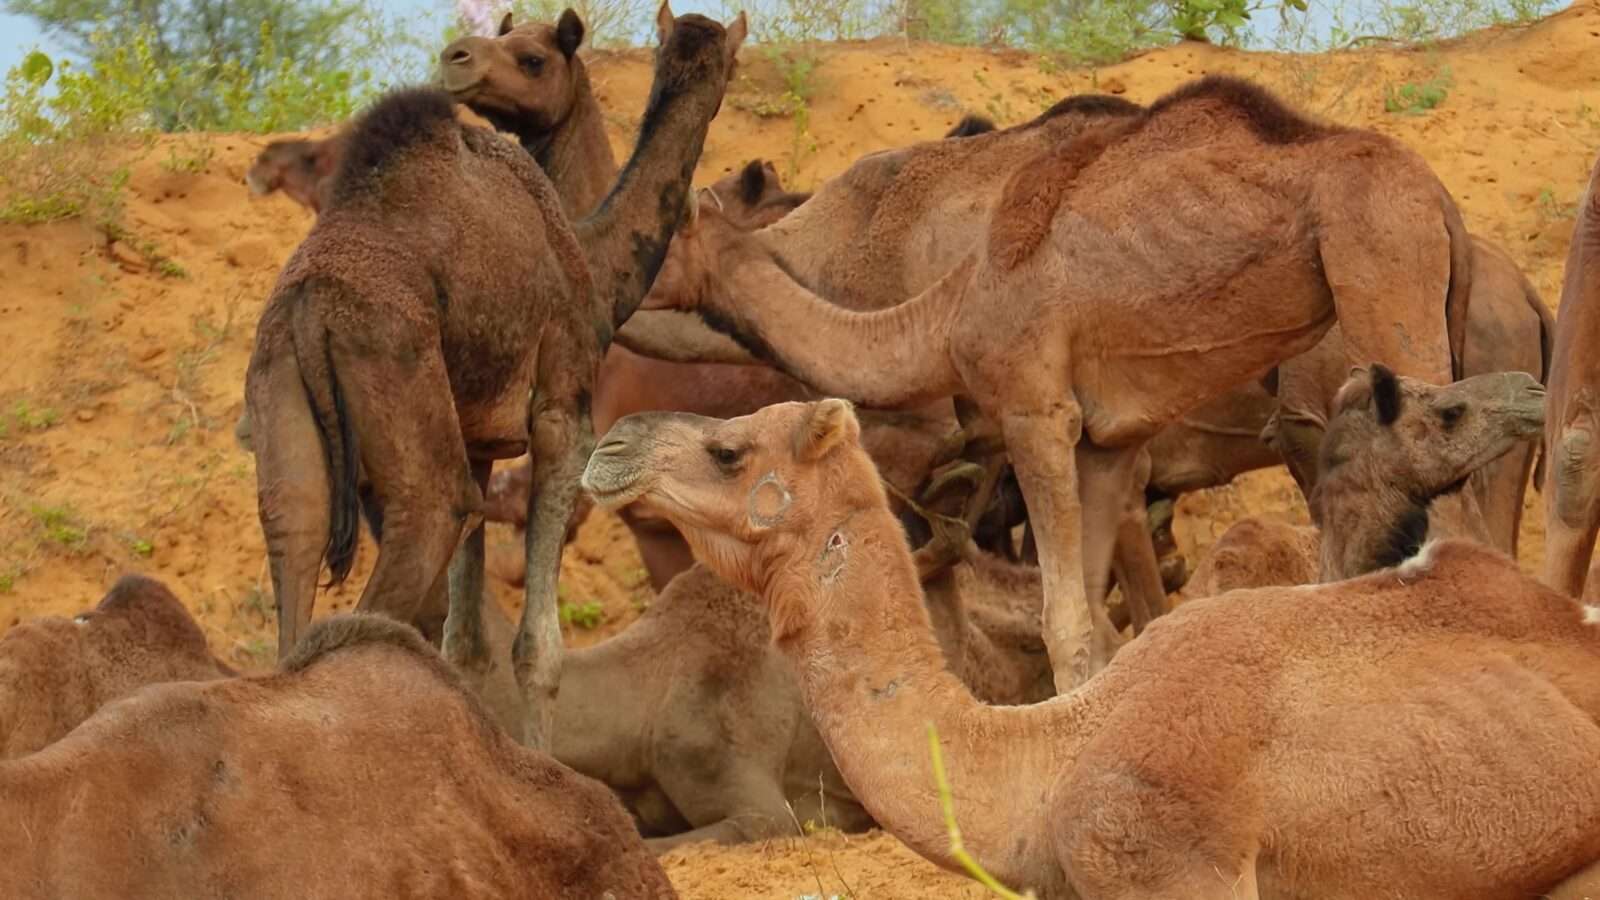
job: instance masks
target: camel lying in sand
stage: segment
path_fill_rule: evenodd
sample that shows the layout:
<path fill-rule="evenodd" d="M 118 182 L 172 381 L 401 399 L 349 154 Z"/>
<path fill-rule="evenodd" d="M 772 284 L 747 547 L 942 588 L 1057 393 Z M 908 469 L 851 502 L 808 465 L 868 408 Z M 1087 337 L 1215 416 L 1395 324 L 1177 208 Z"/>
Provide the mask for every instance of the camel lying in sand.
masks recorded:
<path fill-rule="evenodd" d="M 0 896 L 23 898 L 230 897 L 264 900 L 378 898 L 672 898 L 674 891 L 616 800 L 605 787 L 517 743 L 495 726 L 455 673 L 411 628 L 379 616 L 343 614 L 314 625 L 276 672 L 265 676 L 152 686 L 108 705 L 61 740 L 26 758 L 0 763 Z"/>
<path fill-rule="evenodd" d="M 1600 335 L 1600 163 L 1597 159 L 1578 212 L 1568 254 L 1558 315 L 1545 439 L 1551 463 L 1545 499 L 1546 542 L 1545 582 L 1558 589 L 1591 602 L 1600 602 L 1600 569 L 1591 562 L 1600 523 L 1600 406 L 1600 355 L 1594 351 Z"/>
<path fill-rule="evenodd" d="M 102 706 L 149 684 L 171 681 L 201 681 L 236 674 L 210 654 L 204 634 L 183 605 L 158 580 L 130 574 L 119 579 L 94 608 L 71 619 L 47 616 L 22 622 L 0 637 L 0 760 L 26 755 L 60 739 Z"/>
<path fill-rule="evenodd" d="M 897 207 L 879 234 L 855 227 L 861 196 L 831 197 L 826 189 L 768 230 L 746 234 L 709 214 L 677 236 L 683 252 L 678 297 L 762 357 L 822 392 L 879 407 L 909 406 L 964 393 L 1000 430 L 1027 503 L 1046 584 L 1045 630 L 1059 690 L 1071 689 L 1105 664 L 1119 642 L 1102 605 L 1115 542 L 1141 552 L 1133 564 L 1146 610 L 1163 602 L 1155 561 L 1133 485 L 1146 443 L 1162 425 L 1311 349 L 1337 319 L 1350 357 L 1384 362 L 1402 374 L 1448 383 L 1460 358 L 1470 247 L 1453 200 L 1419 156 L 1382 134 L 1311 123 L 1246 81 L 1209 75 L 1143 108 L 1123 104 L 1018 167 L 967 173 L 991 188 L 928 190 L 926 179 L 909 179 L 913 208 L 935 204 L 973 221 L 969 240 L 910 250 L 912 215 Z M 904 262 L 926 255 L 937 280 L 910 301 L 876 313 L 845 310 L 812 292 L 836 260 L 871 261 L 861 283 L 904 283 L 898 268 L 871 253 Z M 1278 383 L 1280 404 L 1299 410 L 1318 389 L 1284 366 Z M 940 143 L 971 150 L 1007 137 L 1008 131 Z M 899 166 L 898 179 L 915 161 L 891 156 L 856 166 Z M 850 185 L 855 168 L 834 182 Z"/>
<path fill-rule="evenodd" d="M 617 324 L 626 320 L 648 289 L 688 200 L 689 176 L 722 97 L 746 28 L 742 15 L 728 28 L 693 13 L 676 19 L 662 3 L 654 87 L 633 157 L 607 200 L 589 217 L 569 226 L 550 182 L 527 154 L 494 132 L 459 123 L 448 93 L 425 89 L 397 92 L 379 101 L 353 124 L 328 206 L 287 265 L 263 314 L 246 380 L 263 526 L 279 616 L 279 654 L 289 653 L 310 615 L 323 559 L 336 583 L 350 571 L 356 543 L 358 459 L 384 517 L 378 560 L 356 608 L 409 620 L 449 582 L 450 610 L 443 641 L 446 656 L 477 682 L 489 666 L 481 632 L 483 559 L 482 494 L 494 461 L 530 453 L 535 465 L 527 535 L 525 607 L 513 654 L 518 683 L 531 710 L 526 738 L 536 747 L 546 741 L 562 651 L 555 593 L 562 543 L 573 508 L 576 478 L 591 440 L 588 415 L 596 368 Z"/>
<path fill-rule="evenodd" d="M 997 878 L 1045 897 L 1090 900 L 1419 897 L 1574 898 L 1600 890 L 1600 634 L 1579 605 L 1525 577 L 1499 552 L 1457 539 L 1434 543 L 1398 568 L 1330 585 L 1238 592 L 1185 604 L 1157 621 L 1092 680 L 1068 695 L 1026 707 L 986 707 L 947 670 L 931 633 L 914 571 L 847 402 L 832 400 L 775 406 L 733 421 L 647 413 L 621 420 L 602 441 L 585 469 L 584 485 L 603 507 L 634 501 L 670 518 L 715 573 L 763 598 L 775 647 L 791 661 L 806 702 L 847 784 L 882 826 L 936 864 L 956 867 L 928 762 L 928 727 L 936 725 L 965 848 Z"/>
<path fill-rule="evenodd" d="M 1545 393 L 1532 376 L 1522 372 L 1476 375 L 1442 388 L 1410 379 L 1398 379 L 1380 367 L 1355 372 L 1339 392 L 1323 443 L 1319 477 L 1310 502 L 1315 528 L 1254 517 L 1237 522 L 1213 544 L 1185 591 L 1187 597 L 1207 597 L 1238 588 L 1339 581 L 1391 566 L 1416 554 L 1427 539 L 1440 536 L 1430 523 L 1430 508 L 1436 498 L 1464 488 L 1471 475 L 1539 436 L 1543 424 Z"/>

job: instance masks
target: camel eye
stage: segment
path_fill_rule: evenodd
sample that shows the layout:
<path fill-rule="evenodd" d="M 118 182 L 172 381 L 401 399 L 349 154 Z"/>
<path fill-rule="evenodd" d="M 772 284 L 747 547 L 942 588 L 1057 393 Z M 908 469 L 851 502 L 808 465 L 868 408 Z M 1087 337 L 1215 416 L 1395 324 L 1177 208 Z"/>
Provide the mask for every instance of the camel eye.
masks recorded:
<path fill-rule="evenodd" d="M 537 76 L 541 74 L 544 63 L 544 59 L 539 56 L 524 56 L 519 58 L 519 65 L 531 76 Z"/>
<path fill-rule="evenodd" d="M 725 469 L 731 469 L 738 465 L 742 455 L 739 450 L 720 446 L 714 446 L 707 449 L 709 453 L 717 465 Z"/>
<path fill-rule="evenodd" d="M 1439 415 L 1443 425 L 1447 428 L 1452 428 L 1456 426 L 1464 415 L 1466 411 L 1465 405 L 1459 404 L 1455 404 L 1444 408 L 1439 411 Z"/>

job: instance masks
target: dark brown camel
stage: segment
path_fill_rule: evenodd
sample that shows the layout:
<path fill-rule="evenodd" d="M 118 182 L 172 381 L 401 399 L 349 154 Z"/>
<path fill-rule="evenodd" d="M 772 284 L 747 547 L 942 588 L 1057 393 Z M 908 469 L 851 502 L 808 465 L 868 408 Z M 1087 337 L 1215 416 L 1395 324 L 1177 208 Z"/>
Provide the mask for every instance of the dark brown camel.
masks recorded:
<path fill-rule="evenodd" d="M 1591 604 L 1600 603 L 1600 570 L 1592 561 L 1596 537 L 1600 532 L 1600 351 L 1600 203 L 1600 164 L 1597 160 L 1580 207 L 1571 239 L 1558 315 L 1546 427 L 1546 443 L 1550 462 L 1545 496 L 1546 548 L 1544 582 Z"/>
<path fill-rule="evenodd" d="M 355 900 L 404 897 L 425 900 L 669 899 L 676 894 L 615 798 L 604 786 L 520 745 L 496 726 L 451 667 L 409 627 L 375 615 L 340 615 L 314 625 L 274 674 L 151 686 L 106 706 L 60 741 L 28 757 L 0 763 L 0 897 L 88 899 L 225 897 L 248 900 Z"/>
<path fill-rule="evenodd" d="M 483 545 L 481 497 L 494 461 L 530 453 L 535 465 L 527 535 L 525 607 L 513 654 L 518 684 L 530 709 L 526 739 L 536 747 L 546 743 L 562 650 L 555 595 L 560 554 L 591 432 L 588 416 L 596 369 L 616 325 L 626 320 L 648 289 L 688 201 L 689 177 L 722 97 L 746 28 L 742 15 L 728 28 L 696 14 L 674 19 L 664 2 L 657 17 L 660 41 L 654 85 L 635 152 L 612 192 L 594 214 L 569 227 L 550 182 L 525 152 L 497 133 L 459 123 L 447 93 L 413 89 L 386 97 L 356 121 L 326 209 L 285 268 L 260 324 L 245 387 L 256 452 L 262 520 L 280 618 L 280 655 L 291 651 L 310 614 L 323 559 L 337 582 L 349 573 L 356 541 L 358 462 L 384 518 L 378 561 L 357 607 L 409 620 L 450 580 L 451 611 L 443 642 L 447 657 L 477 685 L 490 663 L 481 633 Z M 450 564 L 464 530 L 468 540 Z"/>
<path fill-rule="evenodd" d="M 150 684 L 171 681 L 199 681 L 234 675 L 234 670 L 212 657 L 204 635 L 186 608 L 158 580 L 129 574 L 120 578 L 94 608 L 73 618 L 43 617 L 19 623 L 0 638 L 0 760 L 26 755 L 60 739 L 104 705 Z"/>
<path fill-rule="evenodd" d="M 967 183 L 934 190 L 926 178 L 908 179 L 917 153 L 871 155 L 771 228 L 743 234 L 708 213 L 677 242 L 685 251 L 689 304 L 782 368 L 819 390 L 879 407 L 908 406 L 964 392 L 1002 432 L 1035 526 L 1046 587 L 1045 628 L 1060 690 L 1071 689 L 1105 664 L 1118 643 L 1102 605 L 1113 546 L 1131 521 L 1145 552 L 1137 567 L 1161 584 L 1133 484 L 1145 445 L 1162 425 L 1312 348 L 1335 321 L 1341 322 L 1350 358 L 1384 361 L 1398 372 L 1438 383 L 1452 379 L 1463 338 L 1470 247 L 1453 200 L 1419 156 L 1383 135 L 1309 122 L 1248 82 L 1213 75 L 1180 88 L 1146 109 L 1124 104 L 1079 133 L 1011 166 L 961 172 Z M 869 171 L 900 185 L 912 211 L 936 203 L 988 212 L 987 230 L 930 245 L 893 209 L 899 227 L 874 230 L 868 222 L 888 204 L 863 207 Z M 903 280 L 924 255 L 937 280 L 911 301 L 877 313 L 840 310 L 815 291 Z M 1285 370 L 1279 379 L 1279 402 L 1298 409 L 1317 388 Z M 975 154 L 1015 130 L 941 142 L 940 156 Z M 905 295 L 891 286 L 878 299 Z"/>

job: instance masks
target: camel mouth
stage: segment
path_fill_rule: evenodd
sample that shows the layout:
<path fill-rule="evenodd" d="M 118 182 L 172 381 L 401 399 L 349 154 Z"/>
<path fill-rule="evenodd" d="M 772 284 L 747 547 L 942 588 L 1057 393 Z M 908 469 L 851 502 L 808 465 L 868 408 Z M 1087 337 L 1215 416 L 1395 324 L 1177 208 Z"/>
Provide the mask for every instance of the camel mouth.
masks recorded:
<path fill-rule="evenodd" d="M 251 194 L 259 196 L 271 193 L 272 187 L 262 175 L 252 169 L 246 173 L 245 180 Z"/>
<path fill-rule="evenodd" d="M 611 510 L 625 506 L 637 499 L 645 492 L 647 485 L 636 467 L 630 464 L 631 456 L 625 452 L 627 448 L 619 442 L 609 441 L 602 443 L 590 456 L 580 480 L 580 485 L 601 508 Z"/>

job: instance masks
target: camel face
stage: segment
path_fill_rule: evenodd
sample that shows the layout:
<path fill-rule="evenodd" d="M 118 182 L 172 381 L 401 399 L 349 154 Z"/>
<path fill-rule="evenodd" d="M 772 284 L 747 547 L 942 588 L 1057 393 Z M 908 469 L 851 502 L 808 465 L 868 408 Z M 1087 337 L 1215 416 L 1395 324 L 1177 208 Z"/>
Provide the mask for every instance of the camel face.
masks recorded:
<path fill-rule="evenodd" d="M 457 102 L 467 104 L 499 127 L 508 122 L 522 123 L 528 129 L 546 133 L 566 118 L 574 103 L 576 77 L 572 59 L 586 31 L 582 22 L 571 9 L 565 11 L 555 27 L 535 22 L 512 27 L 510 14 L 505 15 L 496 38 L 468 36 L 451 43 L 440 53 L 440 67 L 443 85 Z"/>
<path fill-rule="evenodd" d="M 813 403 L 790 402 L 768 406 L 748 416 L 725 420 L 675 413 L 640 413 L 621 418 L 598 444 L 585 469 L 581 484 L 602 507 L 615 509 L 633 503 L 645 513 L 659 515 L 679 529 L 697 553 L 718 575 L 748 590 L 754 588 L 753 549 L 770 538 L 806 529 L 826 505 L 845 455 L 832 452 L 840 446 L 859 442 L 860 426 L 848 402 L 832 399 Z"/>
<path fill-rule="evenodd" d="M 1335 398 L 1336 415 L 1324 443 L 1322 469 L 1326 472 L 1349 462 L 1383 466 L 1389 484 L 1419 503 L 1456 489 L 1474 471 L 1509 451 L 1519 442 L 1537 437 L 1543 428 L 1545 390 L 1535 378 L 1523 372 L 1483 374 L 1442 387 L 1395 374 L 1381 365 L 1355 371 Z"/>
<path fill-rule="evenodd" d="M 270 142 L 257 157 L 244 177 L 252 195 L 265 195 L 281 189 L 293 200 L 315 212 L 319 211 L 325 196 L 324 187 L 336 167 L 339 156 L 339 139 L 335 137 L 324 140 L 282 140 Z"/>

